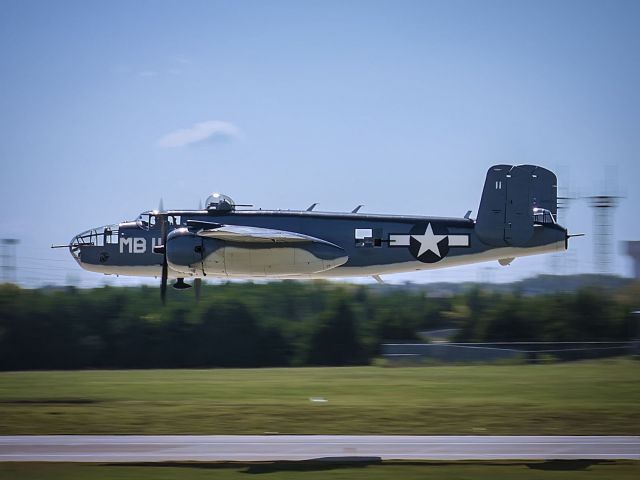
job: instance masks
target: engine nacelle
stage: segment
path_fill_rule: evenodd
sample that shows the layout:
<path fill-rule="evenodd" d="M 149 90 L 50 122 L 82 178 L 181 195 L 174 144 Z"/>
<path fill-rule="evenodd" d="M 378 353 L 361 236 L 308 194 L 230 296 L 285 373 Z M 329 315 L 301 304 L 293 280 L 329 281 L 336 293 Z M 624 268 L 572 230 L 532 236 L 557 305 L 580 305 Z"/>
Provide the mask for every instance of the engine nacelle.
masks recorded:
<path fill-rule="evenodd" d="M 224 265 L 226 274 L 231 276 L 274 277 L 305 275 L 310 275 L 332 269 L 345 263 L 349 259 L 346 253 L 342 248 L 332 245 L 318 242 L 281 244 L 264 244 L 234 243 L 228 242 L 224 248 Z M 219 255 L 212 255 L 205 260 L 207 270 L 210 264 L 210 259 L 217 259 Z"/>
<path fill-rule="evenodd" d="M 177 228 L 168 234 L 166 247 L 167 261 L 170 268 L 175 271 L 188 276 L 194 275 L 199 269 L 202 274 L 203 245 L 202 239 L 188 230 L 188 228 Z"/>
<path fill-rule="evenodd" d="M 346 252 L 340 247 L 320 241 L 281 243 L 266 242 L 262 243 L 224 240 L 201 237 L 187 228 L 179 228 L 169 234 L 167 240 L 167 260 L 171 269 L 186 276 L 201 275 L 219 275 L 259 277 L 277 277 L 316 274 L 340 266 L 348 260 Z"/>

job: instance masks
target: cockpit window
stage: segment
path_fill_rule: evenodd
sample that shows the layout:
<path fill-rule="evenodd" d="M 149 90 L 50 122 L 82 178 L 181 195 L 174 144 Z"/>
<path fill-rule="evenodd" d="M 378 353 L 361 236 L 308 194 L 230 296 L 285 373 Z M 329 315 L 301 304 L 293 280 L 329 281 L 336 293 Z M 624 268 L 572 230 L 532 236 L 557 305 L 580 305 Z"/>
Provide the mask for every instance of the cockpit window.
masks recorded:
<path fill-rule="evenodd" d="M 136 223 L 138 227 L 145 230 L 149 230 L 149 228 L 153 228 L 156 224 L 156 215 L 151 212 L 143 212 L 137 217 Z"/>
<path fill-rule="evenodd" d="M 554 224 L 556 223 L 555 219 L 553 215 L 549 210 L 540 208 L 533 208 L 533 215 L 534 223 L 539 224 Z"/>
<path fill-rule="evenodd" d="M 147 230 L 152 229 L 159 224 L 156 212 L 152 211 L 142 212 L 137 218 L 136 221 L 137 226 L 142 229 Z M 167 222 L 169 226 L 174 227 L 180 226 L 182 224 L 182 220 L 181 216 L 177 215 L 167 215 Z"/>

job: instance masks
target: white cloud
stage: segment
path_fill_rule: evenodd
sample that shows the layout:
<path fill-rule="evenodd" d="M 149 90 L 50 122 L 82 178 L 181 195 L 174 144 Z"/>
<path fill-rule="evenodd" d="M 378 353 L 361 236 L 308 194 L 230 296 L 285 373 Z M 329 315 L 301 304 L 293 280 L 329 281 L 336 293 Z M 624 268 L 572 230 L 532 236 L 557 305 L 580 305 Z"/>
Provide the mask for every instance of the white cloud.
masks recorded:
<path fill-rule="evenodd" d="M 224 121 L 212 120 L 198 123 L 188 128 L 174 131 L 169 133 L 157 141 L 158 146 L 162 148 L 175 148 L 200 143 L 209 140 L 232 140 L 241 138 L 241 132 L 235 125 Z"/>

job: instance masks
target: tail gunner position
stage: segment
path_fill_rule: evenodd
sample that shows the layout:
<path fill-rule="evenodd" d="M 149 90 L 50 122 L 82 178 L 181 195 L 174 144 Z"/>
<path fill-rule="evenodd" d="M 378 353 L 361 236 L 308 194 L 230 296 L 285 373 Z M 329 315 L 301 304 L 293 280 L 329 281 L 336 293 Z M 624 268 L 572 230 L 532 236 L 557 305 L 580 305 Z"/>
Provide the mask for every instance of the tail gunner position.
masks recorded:
<path fill-rule="evenodd" d="M 566 250 L 569 236 L 566 229 L 556 223 L 557 203 L 557 180 L 555 174 L 542 167 L 530 165 L 495 165 L 488 170 L 476 220 L 470 218 L 470 211 L 462 218 L 364 214 L 355 209 L 350 213 L 329 213 L 313 211 L 314 205 L 305 211 L 239 209 L 227 195 L 213 194 L 207 200 L 205 210 L 144 211 L 135 221 L 100 227 L 78 234 L 66 246 L 83 269 L 110 275 L 148 276 L 161 278 L 161 295 L 164 301 L 168 277 L 176 280 L 174 288 L 188 288 L 184 278 L 193 278 L 198 288 L 202 277 L 267 278 L 315 278 L 373 276 L 379 281 L 379 275 L 441 268 L 494 260 L 505 266 L 518 257 Z"/>

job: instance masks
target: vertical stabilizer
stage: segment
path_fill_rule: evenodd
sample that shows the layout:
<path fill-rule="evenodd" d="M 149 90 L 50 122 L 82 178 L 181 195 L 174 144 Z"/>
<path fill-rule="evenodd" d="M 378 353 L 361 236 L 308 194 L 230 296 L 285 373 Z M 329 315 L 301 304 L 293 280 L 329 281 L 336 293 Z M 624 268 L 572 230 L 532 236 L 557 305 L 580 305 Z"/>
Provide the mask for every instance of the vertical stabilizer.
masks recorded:
<path fill-rule="evenodd" d="M 542 167 L 531 165 L 512 166 L 508 165 L 495 165 L 488 170 L 476 222 L 476 233 L 483 243 L 494 246 L 524 246 L 533 236 L 534 231 L 533 208 L 543 208 L 548 210 L 555 216 L 557 212 L 557 179 L 554 173 Z"/>
<path fill-rule="evenodd" d="M 506 244 L 513 246 L 519 246 L 527 243 L 533 235 L 533 208 L 532 201 L 533 197 L 532 186 L 533 173 L 536 167 L 529 165 L 511 167 L 512 168 L 507 175 L 507 191 L 505 211 L 504 237 Z"/>
<path fill-rule="evenodd" d="M 506 246 L 504 234 L 506 202 L 507 182 L 507 175 L 513 166 L 511 165 L 495 165 L 490 168 L 487 173 L 477 217 L 475 229 L 476 233 L 483 243 L 494 246 Z"/>

